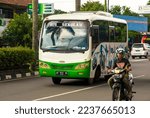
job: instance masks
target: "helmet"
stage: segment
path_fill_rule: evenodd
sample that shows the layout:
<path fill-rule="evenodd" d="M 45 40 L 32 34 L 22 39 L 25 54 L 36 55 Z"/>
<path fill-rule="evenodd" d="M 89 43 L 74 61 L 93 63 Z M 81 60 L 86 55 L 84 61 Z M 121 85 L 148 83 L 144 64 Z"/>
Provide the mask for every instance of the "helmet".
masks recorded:
<path fill-rule="evenodd" d="M 119 54 L 120 53 L 124 55 L 125 51 L 123 48 L 119 48 L 116 50 L 116 54 Z"/>

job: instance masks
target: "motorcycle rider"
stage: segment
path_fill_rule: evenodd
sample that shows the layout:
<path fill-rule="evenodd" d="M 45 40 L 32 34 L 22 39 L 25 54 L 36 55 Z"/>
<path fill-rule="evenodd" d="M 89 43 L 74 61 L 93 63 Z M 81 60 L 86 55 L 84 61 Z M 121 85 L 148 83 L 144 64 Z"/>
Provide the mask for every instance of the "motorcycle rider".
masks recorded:
<path fill-rule="evenodd" d="M 119 48 L 116 50 L 116 54 L 117 58 L 114 62 L 113 69 L 115 69 L 117 67 L 121 68 L 126 69 L 126 72 L 122 80 L 124 84 L 126 89 L 127 89 L 128 93 L 128 99 L 131 99 L 132 97 L 132 86 L 128 78 L 129 78 L 129 71 L 131 71 L 131 65 L 128 59 L 124 58 L 124 56 L 125 50 L 123 48 Z M 113 83 L 114 76 L 113 74 L 113 76 L 109 78 L 108 83 L 111 88 L 112 88 L 114 81 Z"/>

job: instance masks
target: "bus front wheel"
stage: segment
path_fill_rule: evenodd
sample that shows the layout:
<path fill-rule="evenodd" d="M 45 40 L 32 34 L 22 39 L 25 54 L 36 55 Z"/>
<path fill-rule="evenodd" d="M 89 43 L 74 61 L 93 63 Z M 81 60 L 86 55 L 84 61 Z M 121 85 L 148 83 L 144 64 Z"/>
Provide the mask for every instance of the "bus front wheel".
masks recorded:
<path fill-rule="evenodd" d="M 59 83 L 60 85 L 61 79 L 62 78 L 53 77 L 52 78 L 53 83 L 58 85 Z"/>
<path fill-rule="evenodd" d="M 101 75 L 101 68 L 102 67 L 98 66 L 95 73 L 94 81 L 99 80 Z"/>
<path fill-rule="evenodd" d="M 94 78 L 88 78 L 87 77 L 86 82 L 88 85 L 92 85 L 94 82 Z"/>

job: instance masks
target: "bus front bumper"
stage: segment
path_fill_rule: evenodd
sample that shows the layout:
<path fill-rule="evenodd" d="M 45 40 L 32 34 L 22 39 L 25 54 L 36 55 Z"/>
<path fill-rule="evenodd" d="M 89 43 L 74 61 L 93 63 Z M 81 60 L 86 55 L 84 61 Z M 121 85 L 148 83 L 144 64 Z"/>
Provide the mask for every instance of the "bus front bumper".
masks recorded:
<path fill-rule="evenodd" d="M 77 78 L 75 79 L 80 78 L 89 78 L 90 76 L 90 70 L 89 69 L 81 70 L 61 70 L 47 69 L 39 69 L 40 76 L 45 77 L 55 77 L 66 78 L 70 78 L 68 79 L 73 78 Z"/>

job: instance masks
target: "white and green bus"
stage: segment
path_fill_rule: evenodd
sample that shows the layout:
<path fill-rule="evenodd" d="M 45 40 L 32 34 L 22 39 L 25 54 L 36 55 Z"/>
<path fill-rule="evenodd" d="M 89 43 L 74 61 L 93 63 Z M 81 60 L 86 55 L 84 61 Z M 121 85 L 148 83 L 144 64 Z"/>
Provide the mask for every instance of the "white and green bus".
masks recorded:
<path fill-rule="evenodd" d="M 127 23 L 125 20 L 114 18 L 111 14 L 99 11 L 97 12 L 78 12 L 70 13 L 66 14 L 54 15 L 49 16 L 44 19 L 40 38 L 39 45 L 39 70 L 40 76 L 47 77 L 51 77 L 54 84 L 60 84 L 62 79 L 82 79 L 86 80 L 90 84 L 92 84 L 94 80 L 100 77 L 100 76 L 107 75 L 107 66 L 112 67 L 113 61 L 115 57 L 115 50 L 120 47 L 125 49 L 127 45 L 128 33 Z"/>

